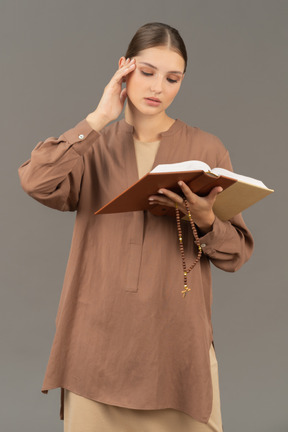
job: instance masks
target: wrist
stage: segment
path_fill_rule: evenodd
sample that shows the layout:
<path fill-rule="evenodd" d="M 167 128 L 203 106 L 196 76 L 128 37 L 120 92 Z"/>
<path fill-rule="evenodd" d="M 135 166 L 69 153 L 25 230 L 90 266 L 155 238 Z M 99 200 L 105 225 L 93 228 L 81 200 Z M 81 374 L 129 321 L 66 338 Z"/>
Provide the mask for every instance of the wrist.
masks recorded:
<path fill-rule="evenodd" d="M 213 211 L 211 211 L 213 212 L 206 215 L 203 218 L 203 214 L 201 218 L 194 219 L 194 221 L 197 226 L 201 232 L 206 233 L 207 233 L 212 230 L 213 225 L 216 217 Z"/>
<path fill-rule="evenodd" d="M 95 111 L 87 115 L 86 120 L 92 128 L 98 132 L 109 123 L 110 120 L 109 120 L 107 116 L 102 113 Z"/>

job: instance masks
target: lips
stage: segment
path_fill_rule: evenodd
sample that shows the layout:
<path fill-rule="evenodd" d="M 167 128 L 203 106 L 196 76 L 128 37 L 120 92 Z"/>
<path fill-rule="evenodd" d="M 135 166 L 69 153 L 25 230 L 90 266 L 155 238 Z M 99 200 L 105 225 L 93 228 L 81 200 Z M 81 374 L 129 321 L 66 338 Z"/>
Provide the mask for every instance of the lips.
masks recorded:
<path fill-rule="evenodd" d="M 147 97 L 149 98 L 145 98 L 145 99 L 160 103 L 161 101 L 157 98 L 151 97 Z"/>

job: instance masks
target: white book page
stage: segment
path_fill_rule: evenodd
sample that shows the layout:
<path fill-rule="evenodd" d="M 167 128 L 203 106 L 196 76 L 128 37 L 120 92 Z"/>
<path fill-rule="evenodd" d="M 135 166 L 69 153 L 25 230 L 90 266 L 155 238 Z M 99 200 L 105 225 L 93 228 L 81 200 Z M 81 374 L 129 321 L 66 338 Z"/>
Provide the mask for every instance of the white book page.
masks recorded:
<path fill-rule="evenodd" d="M 241 175 L 230 171 L 223 168 L 215 168 L 211 171 L 217 175 L 222 175 L 228 177 L 253 185 L 263 188 L 267 189 L 267 188 L 262 181 L 246 176 Z"/>
<path fill-rule="evenodd" d="M 209 165 L 202 161 L 194 160 L 189 160 L 191 161 L 186 161 L 178 163 L 166 164 L 161 164 L 156 166 L 151 172 L 152 173 L 174 172 L 180 171 L 193 171 L 202 170 L 206 172 L 210 171 L 210 169 Z"/>

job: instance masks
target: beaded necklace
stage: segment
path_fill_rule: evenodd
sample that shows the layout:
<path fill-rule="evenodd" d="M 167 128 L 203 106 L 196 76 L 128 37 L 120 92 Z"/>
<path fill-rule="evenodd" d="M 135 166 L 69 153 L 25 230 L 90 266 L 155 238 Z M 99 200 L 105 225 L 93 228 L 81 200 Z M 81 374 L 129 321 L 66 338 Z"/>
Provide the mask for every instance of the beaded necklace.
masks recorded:
<path fill-rule="evenodd" d="M 196 227 L 191 215 L 187 199 L 184 199 L 184 203 L 186 208 L 189 220 L 198 250 L 197 256 L 195 260 L 187 270 L 183 242 L 181 224 L 180 219 L 180 215 L 179 208 L 176 202 L 176 218 L 178 235 L 180 251 L 182 260 L 182 264 L 184 277 L 184 290 L 181 291 L 183 299 L 190 290 L 191 292 L 191 288 L 188 288 L 187 281 L 187 275 L 195 266 L 200 259 L 202 254 L 202 250 Z"/>

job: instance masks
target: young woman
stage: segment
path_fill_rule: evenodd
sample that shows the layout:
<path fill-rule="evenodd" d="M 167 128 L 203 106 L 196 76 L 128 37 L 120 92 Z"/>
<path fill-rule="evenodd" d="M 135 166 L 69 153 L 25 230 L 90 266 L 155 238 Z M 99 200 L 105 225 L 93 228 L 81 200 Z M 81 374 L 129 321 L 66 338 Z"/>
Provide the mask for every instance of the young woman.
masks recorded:
<path fill-rule="evenodd" d="M 62 389 L 65 432 L 94 431 L 200 432 L 222 430 L 217 363 L 213 346 L 213 334 L 211 320 L 211 285 L 210 262 L 221 269 L 231 272 L 239 269 L 252 253 L 253 240 L 240 215 L 224 222 L 218 219 L 213 212 L 213 204 L 221 188 L 215 188 L 205 197 L 195 196 L 185 183 L 180 184 L 183 194 L 179 195 L 165 189 L 150 197 L 151 209 L 160 205 L 179 209 L 194 220 L 201 246 L 197 247 L 189 218 L 182 218 L 180 225 L 184 254 L 180 254 L 176 218 L 169 215 L 158 216 L 149 211 L 94 216 L 94 212 L 135 182 L 159 163 L 171 163 L 194 159 L 232 170 L 228 152 L 216 136 L 169 117 L 165 112 L 179 91 L 186 70 L 187 56 L 184 43 L 177 30 L 162 23 L 149 23 L 139 29 L 131 41 L 125 56 L 120 57 L 119 67 L 106 87 L 97 108 L 73 128 L 56 138 L 49 138 L 38 143 L 29 160 L 19 168 L 21 183 L 27 193 L 45 205 L 63 211 L 77 211 L 71 249 L 56 321 L 56 332 L 42 390 L 44 392 L 57 387 Z M 195 260 L 200 249 L 203 255 L 183 283 L 182 257 L 188 268 Z M 116 121 L 124 106 L 126 100 L 125 119 Z"/>

